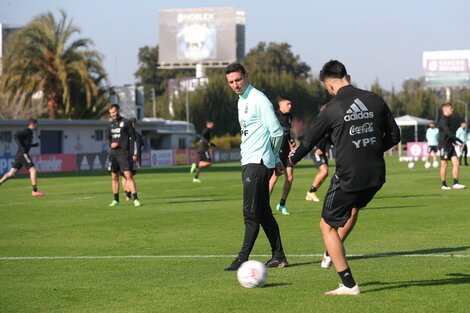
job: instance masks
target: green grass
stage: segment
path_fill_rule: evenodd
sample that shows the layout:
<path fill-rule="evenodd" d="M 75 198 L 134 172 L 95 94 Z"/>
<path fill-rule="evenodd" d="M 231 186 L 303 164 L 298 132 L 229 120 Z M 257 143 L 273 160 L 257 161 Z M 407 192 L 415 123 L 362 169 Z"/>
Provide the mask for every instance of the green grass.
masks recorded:
<path fill-rule="evenodd" d="M 270 269 L 267 287 L 248 290 L 239 286 L 235 273 L 223 271 L 240 249 L 243 231 L 240 164 L 217 164 L 201 173 L 202 184 L 193 184 L 187 167 L 144 169 L 136 176 L 142 207 L 136 208 L 123 200 L 118 208 L 107 207 L 112 200 L 110 176 L 103 172 L 72 174 L 39 174 L 39 188 L 47 194 L 42 198 L 31 198 L 29 180 L 24 177 L 15 178 L 0 187 L 0 312 L 339 312 L 467 312 L 470 304 L 470 211 L 469 190 L 455 191 L 441 191 L 438 169 L 425 170 L 421 161 L 411 170 L 394 158 L 388 157 L 388 181 L 367 208 L 362 211 L 355 229 L 346 243 L 351 268 L 363 294 L 356 297 L 326 297 L 323 292 L 335 288 L 340 281 L 334 269 L 324 270 L 318 266 L 323 247 L 319 226 L 320 205 L 304 201 L 304 194 L 317 171 L 306 161 L 296 168 L 294 185 L 287 203 L 292 215 L 283 216 L 275 212 L 281 231 L 285 251 L 292 266 L 284 269 Z M 266 262 L 270 253 L 268 241 L 261 230 L 251 258 Z M 468 167 L 461 167 L 461 183 L 470 183 Z M 280 197 L 281 178 L 273 195 L 272 207 Z M 328 184 L 328 180 L 318 193 L 323 197 Z"/>

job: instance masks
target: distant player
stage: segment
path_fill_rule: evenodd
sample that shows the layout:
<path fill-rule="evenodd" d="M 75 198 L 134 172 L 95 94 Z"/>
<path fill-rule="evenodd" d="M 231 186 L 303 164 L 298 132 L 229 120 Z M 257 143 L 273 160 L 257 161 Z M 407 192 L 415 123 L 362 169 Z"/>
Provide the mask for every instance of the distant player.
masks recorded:
<path fill-rule="evenodd" d="M 110 148 L 110 153 L 109 157 L 112 180 L 112 188 L 114 199 L 109 206 L 113 207 L 119 205 L 119 175 L 122 172 L 126 180 L 126 184 L 129 188 L 132 194 L 134 206 L 140 206 L 141 204 L 138 198 L 136 186 L 132 173 L 132 160 L 137 158 L 137 153 L 134 149 L 135 134 L 132 125 L 128 119 L 122 117 L 119 112 L 120 108 L 118 104 L 112 104 L 109 108 L 109 112 L 111 120 L 107 129 L 107 141 Z"/>
<path fill-rule="evenodd" d="M 207 121 L 206 126 L 202 132 L 199 147 L 199 159 L 198 163 L 193 163 L 190 170 L 190 173 L 195 173 L 193 180 L 194 183 L 201 183 L 199 176 L 202 168 L 208 167 L 212 165 L 212 147 L 213 145 L 211 141 L 212 137 L 212 130 L 214 126 L 214 121 Z"/>
<path fill-rule="evenodd" d="M 134 145 L 134 151 L 136 151 L 136 156 L 130 156 L 131 160 L 132 158 L 131 165 L 132 166 L 131 171 L 134 178 L 137 173 L 137 169 L 140 168 L 141 163 L 142 149 L 143 146 L 142 135 L 136 130 L 137 122 L 136 118 L 132 118 L 128 120 L 132 123 L 131 124 L 134 129 L 135 138 Z M 122 180 L 122 184 L 126 197 L 126 201 L 130 201 L 132 194 L 130 190 L 130 186 L 128 184 L 123 172 L 121 172 Z M 135 183 L 135 177 L 134 180 Z"/>
<path fill-rule="evenodd" d="M 456 135 L 457 139 L 458 137 L 463 143 L 461 149 L 461 154 L 459 158 L 459 163 L 462 164 L 462 159 L 463 157 L 465 167 L 466 166 L 468 166 L 467 156 L 468 152 L 467 142 L 468 140 L 468 135 L 467 122 L 463 121 L 462 120 L 461 125 L 457 130 Z"/>
<path fill-rule="evenodd" d="M 462 140 L 456 137 L 452 128 L 450 120 L 450 117 L 453 113 L 453 107 L 451 103 L 445 103 L 441 105 L 443 115 L 439 122 L 439 142 L 438 147 L 440 152 L 441 162 L 440 174 L 442 186 L 441 187 L 442 190 L 459 189 L 464 189 L 466 185 L 459 184 L 458 177 L 459 179 L 459 160 L 455 150 L 454 145 L 463 144 Z M 447 185 L 446 180 L 446 174 L 449 160 L 452 162 L 453 168 L 452 167 L 453 184 L 452 188 Z"/>
<path fill-rule="evenodd" d="M 312 185 L 308 191 L 307 191 L 305 199 L 309 201 L 319 202 L 320 200 L 316 193 L 327 177 L 329 172 L 328 157 L 328 153 L 330 146 L 330 141 L 329 134 L 326 134 L 314 148 L 313 151 L 313 157 L 314 167 L 318 169 L 318 173 L 314 178 Z M 320 111 L 324 110 L 325 104 L 321 104 L 320 107 Z"/>
<path fill-rule="evenodd" d="M 436 124 L 433 120 L 429 123 L 429 127 L 426 132 L 426 138 L 428 146 L 428 154 L 425 162 L 428 162 L 429 156 L 433 156 L 433 162 L 434 164 L 437 160 L 438 150 L 439 130 L 440 129 L 436 128 Z"/>
<path fill-rule="evenodd" d="M 33 137 L 33 133 L 37 128 L 37 120 L 33 118 L 28 119 L 28 124 L 27 128 L 17 132 L 14 137 L 18 147 L 15 160 L 13 164 L 11 169 L 0 179 L 0 185 L 6 181 L 14 176 L 18 170 L 19 170 L 24 166 L 28 168 L 30 176 L 30 180 L 32 184 L 32 196 L 44 196 L 44 193 L 38 190 L 37 185 L 37 171 L 29 153 L 31 147 L 36 147 L 40 144 L 36 143 L 32 144 Z"/>
<path fill-rule="evenodd" d="M 278 102 L 279 106 L 279 110 L 275 111 L 275 113 L 283 129 L 284 135 L 282 145 L 279 154 L 280 159 L 284 166 L 285 170 L 285 178 L 281 198 L 276 207 L 277 210 L 282 212 L 283 215 L 288 215 L 290 214 L 287 208 L 286 203 L 294 178 L 294 170 L 293 166 L 288 159 L 288 156 L 291 150 L 295 148 L 295 142 L 291 136 L 291 128 L 292 118 L 290 113 L 292 106 L 292 100 L 287 96 L 281 96 Z M 279 176 L 276 172 L 272 174 L 269 184 L 269 190 L 271 195 Z"/>

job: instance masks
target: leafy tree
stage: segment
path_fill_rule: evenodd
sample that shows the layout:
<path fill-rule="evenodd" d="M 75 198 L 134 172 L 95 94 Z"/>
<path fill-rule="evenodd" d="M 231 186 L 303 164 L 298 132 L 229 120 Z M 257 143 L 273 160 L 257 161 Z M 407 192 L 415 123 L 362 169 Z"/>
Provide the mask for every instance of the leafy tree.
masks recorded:
<path fill-rule="evenodd" d="M 53 120 L 59 116 L 70 118 L 75 117 L 76 112 L 80 116 L 84 111 L 91 112 L 97 112 L 96 106 L 100 96 L 99 88 L 106 75 L 101 63 L 101 57 L 99 53 L 88 48 L 92 44 L 92 40 L 80 38 L 72 41 L 72 37 L 81 31 L 69 21 L 65 12 L 60 10 L 60 20 L 57 21 L 51 12 L 37 17 L 14 35 L 9 42 L 4 64 L 4 73 L 2 79 L 2 88 L 6 96 L 7 102 L 22 108 L 32 107 L 32 95 L 42 94 L 41 103 L 47 105 L 48 117 Z"/>
<path fill-rule="evenodd" d="M 297 55 L 295 56 L 291 50 L 291 46 L 286 43 L 272 43 L 267 44 L 264 42 L 260 42 L 257 46 L 249 51 L 246 56 L 245 63 L 252 73 L 266 73 L 270 72 L 281 73 L 289 73 L 296 77 L 308 78 L 310 74 L 310 67 L 305 63 L 300 61 L 300 57 Z"/>
<path fill-rule="evenodd" d="M 138 57 L 139 63 L 139 67 L 134 76 L 138 79 L 140 84 L 144 87 L 145 115 L 148 116 L 153 116 L 153 100 L 155 96 L 157 115 L 164 118 L 173 118 L 168 110 L 168 106 L 169 96 L 167 92 L 168 84 L 168 80 L 173 78 L 194 76 L 195 70 L 187 69 L 167 69 L 158 67 L 158 46 L 153 47 L 149 46 L 146 46 L 139 49 Z"/>

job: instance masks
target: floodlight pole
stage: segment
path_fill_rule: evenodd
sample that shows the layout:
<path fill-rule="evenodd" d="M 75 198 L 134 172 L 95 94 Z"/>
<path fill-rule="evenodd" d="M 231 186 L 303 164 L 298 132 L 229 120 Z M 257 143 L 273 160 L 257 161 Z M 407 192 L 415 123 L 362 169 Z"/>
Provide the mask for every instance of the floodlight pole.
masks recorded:
<path fill-rule="evenodd" d="M 188 85 L 186 82 L 185 87 L 185 100 L 186 118 L 186 123 L 187 121 L 186 128 L 187 128 L 186 131 L 189 131 L 189 98 L 188 89 Z"/>

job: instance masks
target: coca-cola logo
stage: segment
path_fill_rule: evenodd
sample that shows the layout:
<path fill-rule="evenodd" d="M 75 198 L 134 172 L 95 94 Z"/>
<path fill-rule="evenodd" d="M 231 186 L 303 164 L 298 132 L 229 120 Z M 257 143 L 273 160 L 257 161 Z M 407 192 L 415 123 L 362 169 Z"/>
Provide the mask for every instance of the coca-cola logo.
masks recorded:
<path fill-rule="evenodd" d="M 350 127 L 349 134 L 352 136 L 362 134 L 370 133 L 374 131 L 373 124 L 372 122 L 367 122 L 360 126 L 353 125 Z"/>

